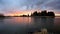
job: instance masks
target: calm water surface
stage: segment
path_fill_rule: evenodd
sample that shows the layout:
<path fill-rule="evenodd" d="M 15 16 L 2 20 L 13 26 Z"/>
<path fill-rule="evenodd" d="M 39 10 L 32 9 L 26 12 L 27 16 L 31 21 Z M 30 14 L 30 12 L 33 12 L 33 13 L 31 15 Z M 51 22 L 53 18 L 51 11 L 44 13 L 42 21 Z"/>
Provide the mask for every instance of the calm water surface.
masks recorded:
<path fill-rule="evenodd" d="M 26 34 L 30 32 L 40 31 L 41 29 L 46 28 L 48 31 L 49 32 L 59 33 L 60 31 L 60 17 L 51 18 L 41 17 L 9 17 L 7 18 L 0 18 L 0 34 Z"/>

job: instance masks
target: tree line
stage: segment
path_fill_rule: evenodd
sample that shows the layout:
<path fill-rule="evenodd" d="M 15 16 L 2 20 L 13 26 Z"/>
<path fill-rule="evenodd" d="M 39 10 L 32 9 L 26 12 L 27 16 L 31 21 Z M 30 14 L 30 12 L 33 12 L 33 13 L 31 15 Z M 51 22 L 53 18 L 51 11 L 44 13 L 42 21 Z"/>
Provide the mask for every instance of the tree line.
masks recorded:
<path fill-rule="evenodd" d="M 47 10 L 42 10 L 44 11 L 38 12 L 36 11 L 31 14 L 31 16 L 55 16 L 54 12 L 52 11 L 47 12 Z"/>

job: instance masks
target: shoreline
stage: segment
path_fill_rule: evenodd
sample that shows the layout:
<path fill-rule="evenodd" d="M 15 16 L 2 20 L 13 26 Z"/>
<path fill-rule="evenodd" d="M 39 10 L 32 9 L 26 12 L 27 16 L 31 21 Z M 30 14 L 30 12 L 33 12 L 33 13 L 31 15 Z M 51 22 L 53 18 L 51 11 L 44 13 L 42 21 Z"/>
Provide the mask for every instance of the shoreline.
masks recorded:
<path fill-rule="evenodd" d="M 2 18 L 5 17 L 60 17 L 60 16 L 2 16 Z"/>

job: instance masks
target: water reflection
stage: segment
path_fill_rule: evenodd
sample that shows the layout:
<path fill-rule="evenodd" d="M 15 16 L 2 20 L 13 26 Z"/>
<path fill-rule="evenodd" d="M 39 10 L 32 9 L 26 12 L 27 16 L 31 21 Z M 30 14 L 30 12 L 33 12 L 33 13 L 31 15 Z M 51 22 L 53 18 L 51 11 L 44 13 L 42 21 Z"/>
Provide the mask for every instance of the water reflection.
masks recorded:
<path fill-rule="evenodd" d="M 49 31 L 53 29 L 54 25 L 54 19 L 56 18 L 48 17 L 49 18 L 43 17 L 33 17 L 33 25 L 35 29 L 36 30 L 40 30 L 44 28 L 48 29 Z"/>
<path fill-rule="evenodd" d="M 17 22 L 24 23 L 28 23 L 29 22 L 30 23 L 31 22 L 31 18 L 29 17 L 19 17 L 17 18 L 18 17 L 14 18 L 14 21 Z"/>
<path fill-rule="evenodd" d="M 54 25 L 55 20 L 54 22 L 55 18 L 47 17 L 13 17 L 8 19 L 6 18 L 0 18 L 0 23 L 5 23 L 2 25 L 0 25 L 0 31 L 2 31 L 6 32 L 4 31 L 8 32 L 13 33 L 11 32 L 17 33 L 15 32 L 19 33 L 23 33 L 24 31 L 24 34 L 28 32 L 40 31 L 41 29 L 45 28 L 50 32 L 56 31 L 54 29 L 55 26 Z M 56 21 L 56 23 L 57 23 L 57 22 Z"/>
<path fill-rule="evenodd" d="M 9 19 L 5 19 L 5 21 L 4 19 L 5 23 L 12 25 L 26 25 L 31 23 L 31 17 L 13 17 Z"/>
<path fill-rule="evenodd" d="M 4 18 L 0 18 L 0 24 L 4 22 Z"/>

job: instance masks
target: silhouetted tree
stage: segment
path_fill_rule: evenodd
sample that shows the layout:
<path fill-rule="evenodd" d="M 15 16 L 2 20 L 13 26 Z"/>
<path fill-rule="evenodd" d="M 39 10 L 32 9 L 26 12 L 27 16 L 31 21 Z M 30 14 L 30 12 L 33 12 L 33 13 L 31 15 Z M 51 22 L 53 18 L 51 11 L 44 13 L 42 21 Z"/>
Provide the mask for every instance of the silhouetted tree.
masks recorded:
<path fill-rule="evenodd" d="M 41 13 L 36 11 L 35 12 L 30 15 L 32 16 L 55 16 L 54 12 L 51 11 L 47 13 L 47 10 L 43 10 L 45 11 L 41 11 Z"/>
<path fill-rule="evenodd" d="M 4 14 L 0 14 L 0 17 L 4 17 Z"/>
<path fill-rule="evenodd" d="M 38 12 L 38 16 L 41 16 L 41 14 L 42 13 Z"/>
<path fill-rule="evenodd" d="M 43 10 L 45 11 L 41 11 L 41 16 L 47 16 L 47 10 Z"/>
<path fill-rule="evenodd" d="M 29 18 L 29 13 L 28 16 Z"/>
<path fill-rule="evenodd" d="M 22 15 L 19 17 L 27 17 L 27 15 Z"/>
<path fill-rule="evenodd" d="M 36 10 L 32 15 L 33 16 L 37 16 L 38 15 Z"/>
<path fill-rule="evenodd" d="M 54 12 L 48 12 L 48 16 L 55 16 Z"/>

